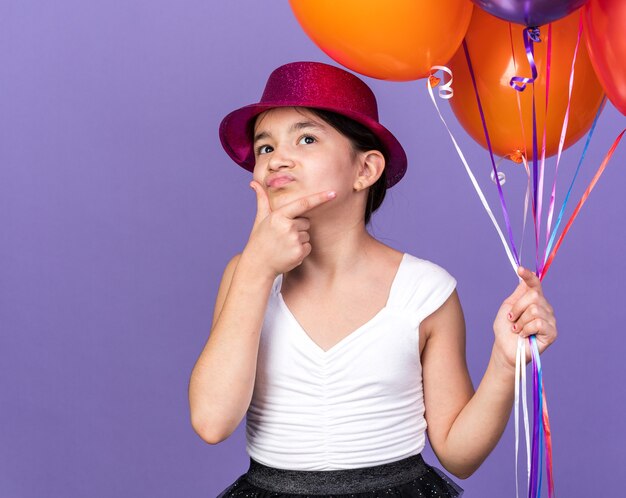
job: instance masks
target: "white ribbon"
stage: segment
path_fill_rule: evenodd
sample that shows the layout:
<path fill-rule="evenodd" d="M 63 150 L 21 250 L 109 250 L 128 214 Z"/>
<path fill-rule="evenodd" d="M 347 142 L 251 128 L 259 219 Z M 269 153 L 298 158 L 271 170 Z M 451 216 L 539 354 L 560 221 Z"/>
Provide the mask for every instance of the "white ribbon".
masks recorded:
<path fill-rule="evenodd" d="M 516 356 L 515 379 L 515 472 L 516 498 L 519 498 L 518 481 L 518 464 L 519 442 L 519 405 L 520 375 L 521 379 L 522 401 L 524 421 L 526 447 L 527 461 L 527 490 L 529 485 L 531 464 L 529 419 L 528 412 L 526 390 L 526 371 L 525 348 L 525 339 L 518 335 L 518 340 Z"/>

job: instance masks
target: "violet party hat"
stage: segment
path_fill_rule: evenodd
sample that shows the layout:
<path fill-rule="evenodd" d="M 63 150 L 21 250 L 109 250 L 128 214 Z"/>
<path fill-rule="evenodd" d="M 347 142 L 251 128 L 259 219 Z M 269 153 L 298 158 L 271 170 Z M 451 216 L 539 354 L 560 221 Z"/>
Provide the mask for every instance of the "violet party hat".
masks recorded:
<path fill-rule="evenodd" d="M 399 181 L 406 172 L 407 158 L 404 149 L 392 133 L 379 123 L 376 98 L 370 88 L 360 78 L 349 72 L 334 66 L 317 62 L 293 62 L 279 67 L 270 74 L 260 101 L 243 107 L 229 113 L 221 122 L 219 132 L 221 142 L 228 155 L 238 164 L 249 171 L 253 172 L 255 161 L 252 140 L 251 126 L 258 115 L 267 110 L 278 107 L 299 106 L 331 111 L 350 118 L 363 125 L 375 134 L 385 148 L 388 159 L 386 166 L 386 183 L 388 189 Z"/>

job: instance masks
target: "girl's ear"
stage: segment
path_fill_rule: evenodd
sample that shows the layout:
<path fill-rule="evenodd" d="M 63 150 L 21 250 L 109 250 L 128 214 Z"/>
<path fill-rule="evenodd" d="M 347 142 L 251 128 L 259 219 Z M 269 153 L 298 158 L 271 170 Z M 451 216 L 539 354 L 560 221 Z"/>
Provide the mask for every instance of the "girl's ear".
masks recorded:
<path fill-rule="evenodd" d="M 361 155 L 357 178 L 355 178 L 354 189 L 358 191 L 373 185 L 381 176 L 385 167 L 385 159 L 381 152 L 374 150 L 363 152 Z"/>

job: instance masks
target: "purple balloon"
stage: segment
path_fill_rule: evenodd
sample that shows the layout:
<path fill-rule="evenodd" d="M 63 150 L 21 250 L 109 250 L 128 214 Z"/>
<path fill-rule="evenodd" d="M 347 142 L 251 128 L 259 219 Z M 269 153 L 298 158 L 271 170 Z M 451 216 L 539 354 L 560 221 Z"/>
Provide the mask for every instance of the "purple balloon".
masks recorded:
<path fill-rule="evenodd" d="M 564 17 L 585 4 L 589 0 L 473 0 L 473 2 L 486 11 L 495 16 L 505 20 L 530 27 L 538 27 L 559 19 Z"/>

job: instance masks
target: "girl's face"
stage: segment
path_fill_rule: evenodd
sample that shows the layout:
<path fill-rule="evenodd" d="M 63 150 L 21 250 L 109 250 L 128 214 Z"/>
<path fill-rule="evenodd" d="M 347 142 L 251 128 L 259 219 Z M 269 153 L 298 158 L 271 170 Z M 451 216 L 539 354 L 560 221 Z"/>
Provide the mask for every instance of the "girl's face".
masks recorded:
<path fill-rule="evenodd" d="M 256 120 L 253 137 L 253 144 L 256 163 L 253 172 L 253 179 L 260 183 L 266 190 L 273 211 L 294 200 L 311 194 L 332 189 L 338 193 L 334 203 L 352 194 L 358 172 L 358 155 L 354 150 L 350 140 L 330 125 L 304 108 L 286 107 L 272 109 L 260 115 Z"/>

